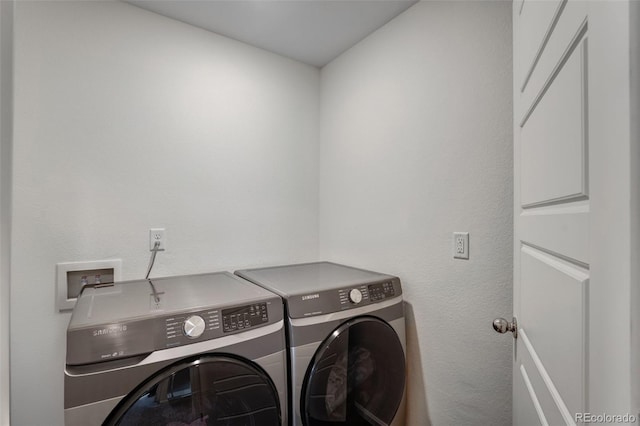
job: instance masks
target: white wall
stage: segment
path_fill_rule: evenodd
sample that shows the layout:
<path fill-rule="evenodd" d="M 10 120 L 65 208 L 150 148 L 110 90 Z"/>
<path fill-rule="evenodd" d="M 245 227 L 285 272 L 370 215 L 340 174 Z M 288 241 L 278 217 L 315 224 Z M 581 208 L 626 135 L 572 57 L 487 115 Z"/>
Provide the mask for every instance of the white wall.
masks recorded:
<path fill-rule="evenodd" d="M 495 316 L 510 316 L 512 309 L 512 89 L 511 2 L 420 2 L 322 69 L 320 165 L 320 255 L 324 258 L 399 275 L 403 280 L 404 295 L 408 303 L 409 425 L 511 425 L 511 337 L 497 335 L 490 326 Z M 452 260 L 452 231 L 470 231 L 470 261 Z"/>
<path fill-rule="evenodd" d="M 0 1 L 0 425 L 8 426 L 10 422 L 10 367 L 9 326 L 10 316 L 9 309 L 10 287 L 11 190 L 12 175 L 11 170 L 12 142 L 12 109 L 13 105 L 12 88 L 13 20 L 14 1 Z"/>
<path fill-rule="evenodd" d="M 16 12 L 16 58 L 11 311 L 12 403 L 14 424 L 36 426 L 62 423 L 64 335 L 69 315 L 55 312 L 55 264 L 64 261 L 123 258 L 124 279 L 143 277 L 148 261 L 148 228 L 167 227 L 169 250 L 158 255 L 154 276 L 313 260 L 319 257 L 401 275 L 407 300 L 410 424 L 424 426 L 427 416 L 433 424 L 510 424 L 511 340 L 490 330 L 493 317 L 511 313 L 512 176 L 511 171 L 511 4 L 504 2 L 457 3 L 423 2 L 415 6 L 324 68 L 320 78 L 318 70 L 118 2 L 19 2 Z M 452 260 L 451 231 L 471 232 L 471 260 Z M 318 169 L 318 132 L 321 136 Z"/>
<path fill-rule="evenodd" d="M 318 180 L 317 157 L 319 70 L 119 2 L 78 2 L 19 2 L 16 7 L 14 186 L 11 295 L 12 413 L 14 425 L 46 426 L 63 424 L 63 377 L 65 331 L 70 315 L 55 312 L 55 263 L 66 261 L 122 258 L 124 279 L 143 278 L 149 257 L 148 230 L 152 227 L 167 227 L 168 252 L 159 253 L 152 276 L 202 272 L 254 265 L 316 260 L 318 247 Z"/>

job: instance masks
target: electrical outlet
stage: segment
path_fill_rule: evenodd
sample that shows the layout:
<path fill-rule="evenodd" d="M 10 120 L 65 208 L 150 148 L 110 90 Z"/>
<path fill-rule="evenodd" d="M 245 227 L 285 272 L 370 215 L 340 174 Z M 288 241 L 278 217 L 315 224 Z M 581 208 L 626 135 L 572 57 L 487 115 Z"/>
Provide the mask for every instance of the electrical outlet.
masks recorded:
<path fill-rule="evenodd" d="M 459 259 L 469 259 L 469 232 L 453 232 L 453 257 Z"/>
<path fill-rule="evenodd" d="M 166 243 L 165 228 L 152 228 L 149 232 L 149 250 L 153 250 L 156 242 L 159 242 L 160 244 L 158 248 L 159 251 L 163 251 L 166 250 Z"/>

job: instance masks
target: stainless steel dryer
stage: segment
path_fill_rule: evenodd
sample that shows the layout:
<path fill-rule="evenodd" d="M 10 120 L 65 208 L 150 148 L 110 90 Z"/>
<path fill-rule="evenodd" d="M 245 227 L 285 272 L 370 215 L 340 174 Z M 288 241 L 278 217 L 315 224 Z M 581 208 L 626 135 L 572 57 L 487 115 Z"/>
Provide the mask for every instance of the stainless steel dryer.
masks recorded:
<path fill-rule="evenodd" d="M 397 426 L 405 424 L 405 325 L 401 284 L 397 277 L 326 262 L 237 271 L 236 274 L 279 294 L 285 299 L 288 325 L 290 376 L 290 416 L 293 426 L 350 425 L 390 425 Z"/>
<path fill-rule="evenodd" d="M 65 371 L 65 425 L 248 425 L 271 426 L 287 425 L 286 408 L 286 351 L 282 300 L 277 295 L 228 273 L 207 274 L 125 282 L 103 287 L 86 288 L 77 300 L 67 332 L 67 351 Z"/>

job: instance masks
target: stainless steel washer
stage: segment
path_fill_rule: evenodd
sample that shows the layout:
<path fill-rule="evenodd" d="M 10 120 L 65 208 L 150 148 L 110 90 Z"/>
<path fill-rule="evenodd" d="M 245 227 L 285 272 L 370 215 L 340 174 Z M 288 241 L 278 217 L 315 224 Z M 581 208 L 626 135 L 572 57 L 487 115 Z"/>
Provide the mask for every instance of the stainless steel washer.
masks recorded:
<path fill-rule="evenodd" d="M 85 289 L 77 301 L 67 332 L 67 353 L 65 371 L 65 425 L 247 425 L 274 426 L 287 425 L 286 394 L 286 352 L 282 298 L 227 272 L 118 283 L 108 286 Z"/>
<path fill-rule="evenodd" d="M 326 262 L 237 271 L 236 274 L 284 297 L 287 312 L 290 373 L 290 416 L 293 426 L 350 425 L 388 425 L 399 426 L 405 423 L 405 390 L 406 362 L 405 325 L 401 284 L 397 277 Z"/>

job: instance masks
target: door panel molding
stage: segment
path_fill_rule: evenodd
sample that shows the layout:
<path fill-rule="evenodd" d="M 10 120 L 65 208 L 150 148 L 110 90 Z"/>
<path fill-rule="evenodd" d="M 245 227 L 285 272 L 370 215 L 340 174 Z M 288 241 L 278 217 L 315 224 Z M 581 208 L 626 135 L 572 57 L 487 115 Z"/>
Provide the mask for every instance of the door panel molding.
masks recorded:
<path fill-rule="evenodd" d="M 524 245 L 521 251 L 521 311 L 518 318 L 527 335 L 527 339 L 544 365 L 550 376 L 554 377 L 555 386 L 572 413 L 584 412 L 585 402 L 587 347 L 587 290 L 589 279 L 589 271 L 533 248 Z"/>
<path fill-rule="evenodd" d="M 523 329 L 518 337 L 522 342 L 536 368 L 536 369 L 542 378 L 547 389 L 551 395 L 566 424 L 569 425 L 574 425 L 576 424 L 573 417 L 564 402 L 562 397 L 556 388 L 552 380 L 529 340 L 525 331 Z"/>
<path fill-rule="evenodd" d="M 528 247 L 533 250 L 546 254 L 552 257 L 574 265 L 580 268 L 587 270 L 589 269 L 589 264 L 581 262 L 575 259 L 569 257 L 560 253 L 544 247 L 533 244 L 524 239 L 520 241 L 523 248 Z"/>
<path fill-rule="evenodd" d="M 516 106 L 516 117 L 520 117 L 519 121 L 521 128 L 537 103 L 543 97 L 545 92 L 568 58 L 586 35 L 588 28 L 588 18 L 586 4 L 582 1 L 570 0 L 563 9 L 558 21 L 530 77 L 525 90 L 518 92 L 520 99 Z M 516 22 L 514 33 L 520 39 L 522 30 Z M 518 55 L 517 51 L 514 58 Z"/>
<path fill-rule="evenodd" d="M 513 382 L 514 380 L 513 411 L 513 426 L 532 426 L 534 419 L 540 420 L 533 401 L 529 393 L 528 388 L 523 378 L 522 374 L 518 371 L 514 371 Z"/>
<path fill-rule="evenodd" d="M 517 220 L 517 225 L 520 231 L 520 241 L 537 249 L 575 264 L 585 269 L 589 269 L 589 240 L 588 235 L 590 206 L 588 200 L 582 200 L 577 202 L 546 206 L 524 210 Z"/>
<path fill-rule="evenodd" d="M 521 131 L 521 203 L 524 209 L 560 200 L 569 201 L 588 197 L 586 181 L 588 174 L 586 126 L 586 105 L 587 100 L 585 74 L 586 55 L 583 49 L 573 49 L 571 54 L 565 61 L 531 114 Z"/>
<path fill-rule="evenodd" d="M 545 418 L 551 426 L 561 425 L 565 423 L 564 419 L 549 389 L 546 385 L 527 348 L 521 348 L 522 356 L 522 362 L 520 366 L 520 370 L 525 369 L 531 386 L 534 390 L 542 411 L 543 411 Z"/>
<path fill-rule="evenodd" d="M 530 397 L 540 421 L 540 424 L 544 426 L 549 426 L 542 408 L 535 391 L 532 385 L 526 370 L 523 364 L 521 364 L 520 369 L 521 375 L 527 389 Z"/>
<path fill-rule="evenodd" d="M 520 48 L 526 51 L 527 55 L 522 58 L 524 64 L 530 64 L 521 70 L 525 73 L 522 79 L 521 88 L 521 93 L 525 90 L 531 76 L 537 65 L 546 45 L 550 38 L 568 0 L 557 0 L 552 2 L 548 1 L 544 2 L 528 0 L 522 3 L 520 11 L 521 26 L 534 33 L 529 41 L 530 46 L 522 46 L 527 43 L 520 38 Z M 534 12 L 529 12 L 531 7 L 545 8 Z M 531 16 L 532 13 L 536 15 Z"/>

